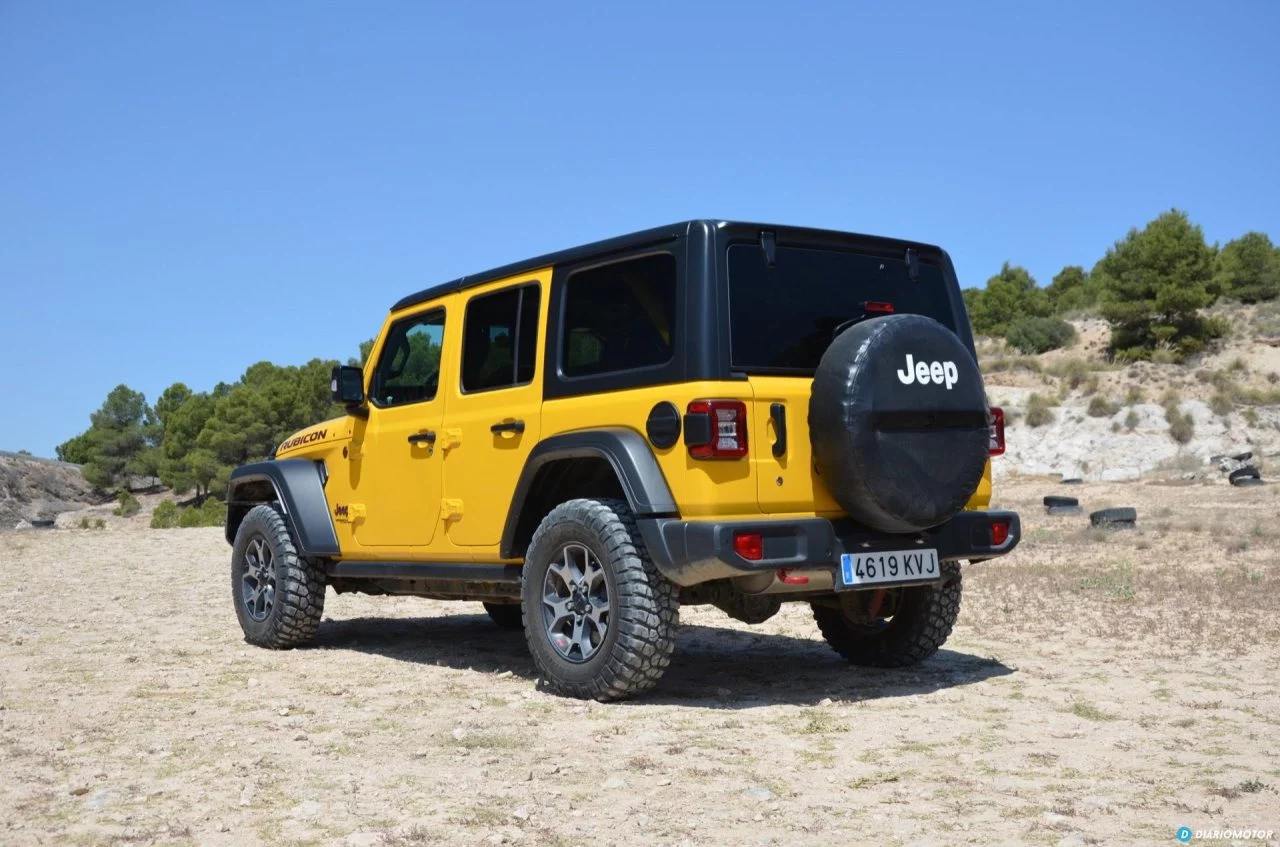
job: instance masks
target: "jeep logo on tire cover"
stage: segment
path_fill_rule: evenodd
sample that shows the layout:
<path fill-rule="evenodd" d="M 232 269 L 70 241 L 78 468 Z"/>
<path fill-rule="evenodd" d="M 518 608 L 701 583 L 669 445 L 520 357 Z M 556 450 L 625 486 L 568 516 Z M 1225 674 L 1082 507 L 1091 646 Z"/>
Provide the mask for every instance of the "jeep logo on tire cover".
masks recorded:
<path fill-rule="evenodd" d="M 954 361 L 915 362 L 912 354 L 905 354 L 905 369 L 897 369 L 897 377 L 902 384 L 909 385 L 918 382 L 923 385 L 927 385 L 931 383 L 944 384 L 947 390 L 951 390 L 953 386 L 958 380 L 958 369 Z"/>

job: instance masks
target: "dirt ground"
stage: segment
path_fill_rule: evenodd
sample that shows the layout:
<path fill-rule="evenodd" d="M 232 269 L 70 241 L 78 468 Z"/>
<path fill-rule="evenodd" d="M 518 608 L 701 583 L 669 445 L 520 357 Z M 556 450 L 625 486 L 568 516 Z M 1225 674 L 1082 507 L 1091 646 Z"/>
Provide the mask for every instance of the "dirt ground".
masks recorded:
<path fill-rule="evenodd" d="M 608 705 L 560 699 L 540 691 L 521 636 L 494 628 L 478 605 L 330 594 L 317 648 L 283 652 L 262 651 L 244 644 L 229 600 L 228 549 L 217 530 L 53 530 L 0 533 L 0 844 L 594 844 L 733 845 L 776 844 L 1174 844 L 1177 827 L 1280 829 L 1280 486 L 1093 484 L 1068 488 L 1043 479 L 1005 482 L 997 503 L 1023 511 L 1026 539 L 1014 556 L 967 569 L 964 607 L 952 640 L 936 658 L 914 670 L 880 673 L 847 667 L 820 641 L 806 606 L 790 605 L 764 626 L 747 627 L 710 608 L 686 608 L 677 656 L 659 690 L 641 701 Z M 1113 535 L 1089 530 L 1087 517 L 1046 517 L 1038 502 L 1047 493 L 1075 493 L 1090 507 L 1136 505 L 1142 529 Z"/>

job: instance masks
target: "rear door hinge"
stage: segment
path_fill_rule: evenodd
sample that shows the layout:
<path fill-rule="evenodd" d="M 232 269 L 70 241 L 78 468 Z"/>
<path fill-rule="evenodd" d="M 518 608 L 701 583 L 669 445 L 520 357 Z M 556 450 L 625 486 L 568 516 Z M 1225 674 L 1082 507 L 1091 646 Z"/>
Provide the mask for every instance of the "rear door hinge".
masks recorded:
<path fill-rule="evenodd" d="M 441 502 L 441 506 L 442 518 L 446 521 L 450 521 L 460 519 L 463 513 L 463 500 L 454 498 L 444 498 Z"/>
<path fill-rule="evenodd" d="M 460 446 L 462 437 L 462 430 L 459 428 L 445 428 L 440 432 L 436 446 L 446 450 Z"/>

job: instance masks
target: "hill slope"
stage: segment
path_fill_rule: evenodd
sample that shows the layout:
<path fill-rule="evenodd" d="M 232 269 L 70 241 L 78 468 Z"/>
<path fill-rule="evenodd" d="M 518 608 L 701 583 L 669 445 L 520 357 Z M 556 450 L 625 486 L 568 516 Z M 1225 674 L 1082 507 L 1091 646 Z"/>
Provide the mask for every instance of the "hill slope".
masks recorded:
<path fill-rule="evenodd" d="M 78 466 L 42 459 L 0 452 L 0 529 L 12 529 L 18 522 L 44 518 L 51 519 L 61 512 L 79 509 L 98 501 L 90 485 L 83 479 Z"/>

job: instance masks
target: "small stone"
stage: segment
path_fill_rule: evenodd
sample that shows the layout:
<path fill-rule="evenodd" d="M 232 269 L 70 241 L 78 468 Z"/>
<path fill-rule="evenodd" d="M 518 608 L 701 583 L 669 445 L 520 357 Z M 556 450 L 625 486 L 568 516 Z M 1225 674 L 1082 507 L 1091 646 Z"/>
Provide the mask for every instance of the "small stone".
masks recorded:
<path fill-rule="evenodd" d="M 775 795 L 767 789 L 759 786 L 754 786 L 742 791 L 741 798 L 744 804 L 750 807 L 753 807 L 775 799 Z"/>
<path fill-rule="evenodd" d="M 83 796 L 89 792 L 89 787 L 81 785 L 77 785 L 69 788 L 69 793 L 74 796 Z"/>
<path fill-rule="evenodd" d="M 603 786 L 606 789 L 615 790 L 624 789 L 628 787 L 627 781 L 618 775 L 612 775 L 604 781 Z"/>
<path fill-rule="evenodd" d="M 411 753 L 411 757 L 416 758 L 425 758 L 428 754 L 428 750 L 425 748 L 418 748 Z"/>
<path fill-rule="evenodd" d="M 461 741 L 465 739 L 468 734 L 465 728 L 459 727 L 452 730 L 451 735 L 457 741 Z"/>
<path fill-rule="evenodd" d="M 523 807 L 519 807 L 512 812 L 512 816 L 518 820 L 523 821 L 528 821 L 531 815 L 527 808 Z"/>
<path fill-rule="evenodd" d="M 255 678 L 249 678 L 245 684 L 249 687 L 256 687 L 258 684 L 258 680 Z"/>
<path fill-rule="evenodd" d="M 284 707 L 278 711 L 278 715 L 283 717 L 289 715 L 290 711 L 288 707 Z"/>
<path fill-rule="evenodd" d="M 648 815 L 641 813 L 636 816 L 635 821 L 637 827 L 647 827 L 650 823 L 650 818 Z"/>
<path fill-rule="evenodd" d="M 534 773 L 532 769 L 531 769 L 526 772 L 525 778 L 524 776 L 525 781 L 532 781 L 534 778 Z"/>
<path fill-rule="evenodd" d="M 478 700 L 470 700 L 467 704 L 468 708 L 474 711 L 476 710 L 480 710 L 483 704 Z"/>
<path fill-rule="evenodd" d="M 500 673 L 496 675 L 496 679 L 506 679 L 510 678 L 514 676 L 513 672 L 509 670 Z"/>
<path fill-rule="evenodd" d="M 833 705 L 833 701 L 830 697 L 825 697 L 819 702 L 819 706 L 823 706 L 824 707 Z"/>
<path fill-rule="evenodd" d="M 659 786 L 669 786 L 671 783 L 671 779 L 666 777 L 661 777 L 655 782 Z"/>
<path fill-rule="evenodd" d="M 256 794 L 256 788 L 251 784 L 247 784 L 242 790 L 239 800 L 239 805 L 242 807 L 247 807 L 251 805 Z"/>
<path fill-rule="evenodd" d="M 231 826 L 225 822 L 221 822 L 216 827 L 217 831 L 221 833 L 229 832 L 231 830 Z"/>
<path fill-rule="evenodd" d="M 304 741 L 308 740 L 308 735 L 304 732 L 301 731 L 294 734 L 293 739 L 295 741 Z"/>
<path fill-rule="evenodd" d="M 1058 847 L 1085 847 L 1085 839 L 1080 833 L 1072 833 L 1060 839 L 1057 843 Z"/>

